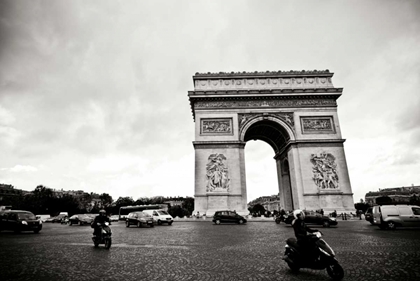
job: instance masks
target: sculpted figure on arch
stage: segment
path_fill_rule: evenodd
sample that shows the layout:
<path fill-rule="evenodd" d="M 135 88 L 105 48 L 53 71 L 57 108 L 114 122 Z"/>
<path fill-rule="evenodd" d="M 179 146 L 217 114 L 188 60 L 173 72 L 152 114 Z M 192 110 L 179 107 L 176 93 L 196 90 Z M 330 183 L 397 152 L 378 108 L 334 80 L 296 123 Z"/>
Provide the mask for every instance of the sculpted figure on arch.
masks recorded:
<path fill-rule="evenodd" d="M 211 154 L 208 159 L 209 160 L 206 166 L 207 174 L 206 172 L 207 182 L 207 192 L 220 191 L 229 191 L 229 185 L 230 181 L 229 176 L 228 169 L 222 161 L 227 159 L 223 154 Z"/>

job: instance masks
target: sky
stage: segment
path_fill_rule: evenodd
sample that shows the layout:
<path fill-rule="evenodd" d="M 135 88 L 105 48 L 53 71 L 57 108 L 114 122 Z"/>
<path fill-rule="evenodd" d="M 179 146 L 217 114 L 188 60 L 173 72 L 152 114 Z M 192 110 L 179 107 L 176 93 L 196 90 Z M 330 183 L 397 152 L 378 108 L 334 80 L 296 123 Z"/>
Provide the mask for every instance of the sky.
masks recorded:
<path fill-rule="evenodd" d="M 75 190 L 109 194 L 114 198 L 129 196 L 133 198 L 159 196 L 194 196 L 194 124 L 187 93 L 193 89 L 192 76 L 197 72 L 320 70 L 334 71 L 333 85 L 345 89 L 338 101 L 338 113 L 354 200 L 358 202 L 369 191 L 394 187 L 420 185 L 420 1 L 357 1 L 129 1 L 15 1 L 0 0 L 0 183 L 11 184 L 16 188 L 31 191 L 40 184 L 54 189 Z M 248 201 L 260 196 L 278 194 L 278 187 L 273 149 L 263 141 L 248 142 L 245 148 Z"/>

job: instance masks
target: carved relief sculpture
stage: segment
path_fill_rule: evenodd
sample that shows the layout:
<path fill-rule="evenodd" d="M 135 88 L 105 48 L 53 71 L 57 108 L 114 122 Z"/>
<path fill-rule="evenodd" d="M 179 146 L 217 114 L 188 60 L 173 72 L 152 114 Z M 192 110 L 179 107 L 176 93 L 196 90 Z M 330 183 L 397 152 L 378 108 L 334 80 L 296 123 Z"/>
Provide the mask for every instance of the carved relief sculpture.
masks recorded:
<path fill-rule="evenodd" d="M 232 131 L 232 124 L 231 119 L 207 119 L 209 120 L 201 119 L 202 123 L 201 125 L 202 129 L 201 132 L 204 133 L 231 133 Z"/>
<path fill-rule="evenodd" d="M 332 117 L 328 116 L 329 117 L 303 117 L 301 118 L 302 128 L 303 133 L 333 133 L 335 132 L 333 124 L 333 120 Z"/>
<path fill-rule="evenodd" d="M 313 172 L 313 179 L 318 188 L 325 190 L 328 189 L 339 189 L 339 179 L 337 173 L 336 167 L 335 158 L 332 154 L 328 153 L 320 153 L 320 155 L 312 154 L 310 161 L 314 165 L 312 170 Z"/>
<path fill-rule="evenodd" d="M 207 172 L 206 174 L 207 180 L 207 184 L 206 188 L 207 192 L 229 192 L 229 187 L 230 181 L 228 169 L 223 162 L 227 158 L 222 154 L 216 154 L 218 153 L 209 155 L 208 162 L 206 168 Z"/>

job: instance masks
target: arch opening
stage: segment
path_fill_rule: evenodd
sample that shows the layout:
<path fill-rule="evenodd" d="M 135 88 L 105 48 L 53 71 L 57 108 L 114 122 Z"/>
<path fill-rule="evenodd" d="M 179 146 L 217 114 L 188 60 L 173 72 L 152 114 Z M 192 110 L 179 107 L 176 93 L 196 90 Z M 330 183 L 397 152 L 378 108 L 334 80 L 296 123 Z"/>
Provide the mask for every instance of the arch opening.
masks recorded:
<path fill-rule="evenodd" d="M 253 199 L 264 196 L 268 196 L 265 205 L 266 209 L 270 211 L 284 209 L 289 209 L 293 207 L 293 203 L 290 179 L 289 165 L 288 161 L 282 161 L 275 156 L 287 146 L 291 138 L 289 133 L 283 125 L 274 120 L 260 119 L 247 127 L 243 135 L 243 140 L 247 143 L 246 150 L 247 181 L 249 184 L 249 190 L 256 188 L 260 194 L 256 197 L 254 192 L 248 191 L 249 198 Z M 264 157 L 271 153 L 267 150 L 262 149 L 261 145 L 257 146 L 252 142 L 253 145 L 249 148 L 250 140 L 258 140 L 267 143 L 272 149 L 272 158 Z M 259 179 L 264 184 L 274 188 L 263 187 L 258 183 Z M 255 151 L 249 151 L 257 148 L 259 154 L 255 155 Z M 261 167 L 255 167 L 255 165 L 261 165 Z"/>
<path fill-rule="evenodd" d="M 269 144 L 273 148 L 275 155 L 284 148 L 290 140 L 289 134 L 283 126 L 276 122 L 269 120 L 261 120 L 253 124 L 248 128 L 246 130 L 244 137 L 244 141 L 247 142 L 251 140 L 260 140 L 265 142 Z"/>

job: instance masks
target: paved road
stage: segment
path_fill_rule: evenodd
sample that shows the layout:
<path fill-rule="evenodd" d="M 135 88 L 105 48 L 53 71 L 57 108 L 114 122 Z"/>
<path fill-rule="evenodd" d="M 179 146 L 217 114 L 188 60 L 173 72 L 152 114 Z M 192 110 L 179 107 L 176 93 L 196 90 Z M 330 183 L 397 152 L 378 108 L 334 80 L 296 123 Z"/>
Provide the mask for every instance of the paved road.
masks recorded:
<path fill-rule="evenodd" d="M 44 228 L 39 234 L 27 233 L 16 234 L 4 231 L 0 233 L 0 280 L 171 280 L 329 280 L 327 272 L 303 269 L 297 274 L 291 273 L 282 259 L 285 240 L 293 235 L 293 229 L 283 224 L 278 225 L 273 222 L 250 222 L 245 225 L 213 225 L 209 220 L 196 222 L 176 222 L 171 226 L 157 226 L 153 228 L 128 228 L 121 222 L 112 224 L 113 236 L 113 244 L 110 250 L 94 248 L 91 239 L 92 229 L 88 226 L 69 226 L 57 224 L 44 224 Z M 420 229 L 399 229 L 395 231 L 385 231 L 371 225 L 365 221 L 340 221 L 338 226 L 323 230 L 325 240 L 333 247 L 345 271 L 345 280 L 420 280 Z"/>

